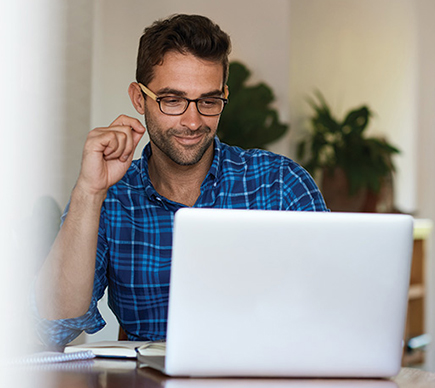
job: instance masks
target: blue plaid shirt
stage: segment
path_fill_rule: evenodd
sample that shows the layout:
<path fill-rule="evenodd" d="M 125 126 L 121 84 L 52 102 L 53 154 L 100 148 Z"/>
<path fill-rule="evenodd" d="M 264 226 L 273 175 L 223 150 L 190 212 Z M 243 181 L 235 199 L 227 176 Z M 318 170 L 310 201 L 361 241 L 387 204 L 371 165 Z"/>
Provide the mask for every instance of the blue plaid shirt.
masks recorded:
<path fill-rule="evenodd" d="M 95 333 L 106 325 L 97 308 L 97 303 L 108 286 L 109 305 L 127 334 L 130 340 L 157 340 L 166 338 L 166 331 L 174 212 L 185 206 L 167 199 L 158 194 L 151 183 L 148 173 L 148 160 L 152 151 L 149 144 L 145 147 L 140 159 L 134 161 L 124 177 L 109 189 L 101 211 L 93 293 L 91 305 L 87 313 L 79 318 L 50 321 L 39 318 L 39 332 L 45 343 L 60 345 L 68 343 L 84 330 L 88 333 Z M 262 150 L 244 150 L 223 144 L 215 137 L 214 158 L 211 167 L 201 186 L 201 193 L 194 207 L 278 210 L 313 211 L 327 211 L 322 195 L 310 175 L 299 165 L 287 158 Z"/>

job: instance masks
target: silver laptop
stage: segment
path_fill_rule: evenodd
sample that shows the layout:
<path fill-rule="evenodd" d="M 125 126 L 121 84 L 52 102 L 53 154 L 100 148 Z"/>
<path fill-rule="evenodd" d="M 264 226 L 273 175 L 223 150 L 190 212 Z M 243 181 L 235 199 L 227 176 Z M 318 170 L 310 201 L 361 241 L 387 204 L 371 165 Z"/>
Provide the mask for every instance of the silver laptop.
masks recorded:
<path fill-rule="evenodd" d="M 400 370 L 413 242 L 413 220 L 411 216 L 378 214 L 291 212 L 189 208 L 178 211 L 175 216 L 166 351 L 165 361 L 156 356 L 140 360 L 170 376 L 272 376 L 333 377 L 390 377 Z"/>

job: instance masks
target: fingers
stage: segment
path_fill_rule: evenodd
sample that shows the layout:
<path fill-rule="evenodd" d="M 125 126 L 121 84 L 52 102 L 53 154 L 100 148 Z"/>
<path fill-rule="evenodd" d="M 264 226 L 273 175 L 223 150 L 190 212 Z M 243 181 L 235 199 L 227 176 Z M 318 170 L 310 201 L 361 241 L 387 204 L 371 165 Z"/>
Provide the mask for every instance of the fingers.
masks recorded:
<path fill-rule="evenodd" d="M 132 131 L 130 127 L 112 127 L 108 128 L 97 128 L 89 133 L 87 142 L 84 148 L 91 152 L 101 153 L 105 160 L 111 160 L 118 159 L 123 162 L 128 160 L 134 153 L 134 147 L 132 135 Z"/>
<path fill-rule="evenodd" d="M 105 160 L 110 160 L 119 159 L 124 162 L 127 161 L 130 156 L 134 151 L 133 147 L 133 143 L 132 136 L 125 133 L 121 131 L 108 131 L 103 134 L 105 135 L 100 137 L 101 143 L 104 147 L 103 156 Z"/>
<path fill-rule="evenodd" d="M 145 132 L 145 127 L 141 124 L 139 120 L 123 115 L 117 118 L 108 128 L 97 128 L 90 132 L 89 136 L 90 144 L 92 151 L 101 152 L 105 160 L 111 160 L 118 159 L 123 162 L 125 162 L 133 158 L 133 154 L 136 147 Z"/>
<path fill-rule="evenodd" d="M 137 119 L 129 116 L 124 115 L 120 115 L 118 118 L 113 121 L 109 127 L 122 126 L 130 127 L 131 128 L 133 132 L 132 134 L 134 147 L 136 147 L 146 130 L 146 129 L 142 123 Z"/>

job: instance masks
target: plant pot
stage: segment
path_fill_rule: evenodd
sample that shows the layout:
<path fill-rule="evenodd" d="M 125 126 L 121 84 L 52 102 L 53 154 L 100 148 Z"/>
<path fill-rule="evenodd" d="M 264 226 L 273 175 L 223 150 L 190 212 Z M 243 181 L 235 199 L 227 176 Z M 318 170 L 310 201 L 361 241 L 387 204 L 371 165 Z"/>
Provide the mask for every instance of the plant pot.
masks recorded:
<path fill-rule="evenodd" d="M 344 170 L 340 168 L 335 168 L 332 172 L 326 169 L 323 170 L 321 184 L 321 190 L 327 206 L 331 211 L 352 212 L 363 212 L 368 194 L 366 189 L 362 189 L 353 195 L 349 195 L 349 183 Z"/>

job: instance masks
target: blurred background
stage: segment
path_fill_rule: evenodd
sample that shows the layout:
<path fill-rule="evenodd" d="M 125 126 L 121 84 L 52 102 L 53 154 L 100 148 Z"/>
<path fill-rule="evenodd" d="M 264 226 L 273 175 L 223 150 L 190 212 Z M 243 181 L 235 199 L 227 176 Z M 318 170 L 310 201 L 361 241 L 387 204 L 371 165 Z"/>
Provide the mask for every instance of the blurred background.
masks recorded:
<path fill-rule="evenodd" d="M 108 126 L 120 113 L 140 118 L 131 105 L 127 93 L 129 83 L 134 81 L 138 41 L 145 27 L 157 19 L 176 13 L 196 13 L 210 17 L 231 35 L 233 43 L 232 61 L 240 61 L 252 72 L 247 84 L 266 83 L 274 93 L 273 107 L 278 111 L 280 120 L 291 128 L 281 137 L 266 148 L 298 160 L 296 146 L 308 133 L 313 110 L 306 100 L 320 90 L 336 117 L 343 118 L 349 110 L 362 105 L 369 106 L 373 114 L 366 134 L 387 139 L 402 152 L 392 157 L 397 169 L 394 175 L 394 208 L 421 218 L 435 220 L 435 181 L 432 176 L 435 166 L 435 76 L 433 70 L 435 59 L 435 26 L 432 21 L 435 14 L 435 2 L 431 0 L 260 0 L 222 0 L 218 2 L 161 0 L 157 2 L 141 0 L 17 0 L 12 3 L 2 2 L 0 10 L 1 88 L 0 106 L 2 121 L 1 154 L 1 255 L 5 268 L 1 283 L 2 307 L 8 316 L 17 316 L 17 320 L 4 322 L 5 329 L 31 334 L 31 328 L 25 328 L 26 300 L 28 285 L 47 252 L 58 227 L 59 214 L 66 204 L 79 172 L 82 148 L 88 131 L 96 126 Z M 425 274 L 428 292 L 426 299 L 425 330 L 435 338 L 435 267 L 433 250 L 427 245 Z M 101 332 L 82 341 L 116 339 L 118 328 L 104 301 L 99 305 L 109 325 Z M 435 371 L 435 345 L 428 345 L 424 368 Z M 145 137 L 136 152 L 137 157 L 146 141 Z M 24 342 L 27 337 L 23 333 L 19 339 Z"/>

